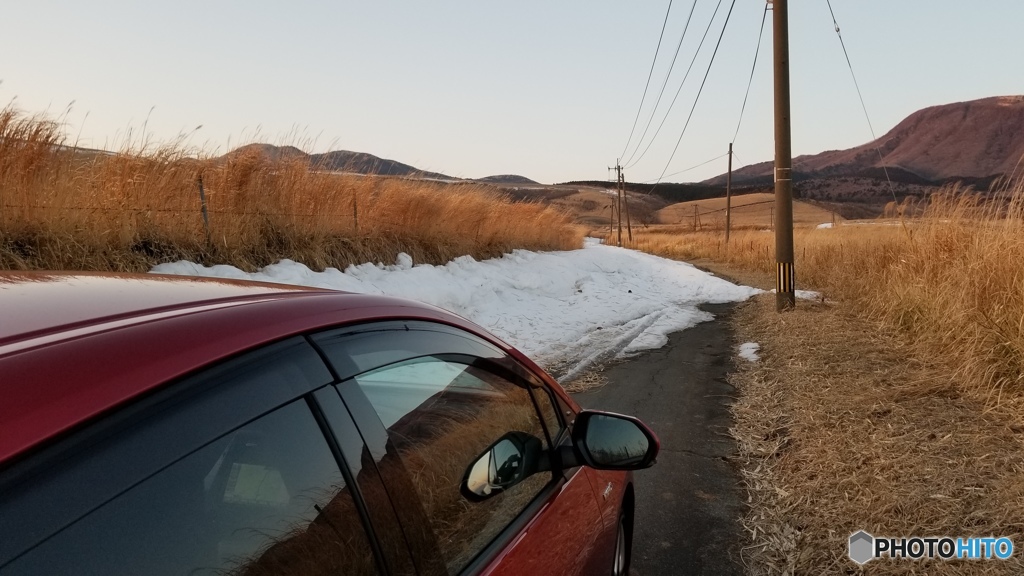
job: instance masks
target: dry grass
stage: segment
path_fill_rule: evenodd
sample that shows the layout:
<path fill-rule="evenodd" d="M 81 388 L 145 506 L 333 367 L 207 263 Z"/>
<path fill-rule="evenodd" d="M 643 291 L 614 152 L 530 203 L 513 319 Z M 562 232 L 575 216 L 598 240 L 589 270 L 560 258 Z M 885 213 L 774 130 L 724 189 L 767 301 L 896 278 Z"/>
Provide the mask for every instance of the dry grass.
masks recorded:
<path fill-rule="evenodd" d="M 983 402 L 987 409 L 1000 409 L 1024 418 L 1024 267 L 1024 182 L 997 199 L 953 187 L 933 196 L 920 219 L 843 225 L 833 229 L 800 228 L 795 231 L 797 287 L 820 290 L 886 327 L 899 330 L 920 356 L 942 358 L 964 392 Z M 651 231 L 638 235 L 635 247 L 660 255 L 687 260 L 706 259 L 774 276 L 774 233 L 762 231 L 736 231 L 727 247 L 720 234 Z"/>
<path fill-rule="evenodd" d="M 303 160 L 272 160 L 255 151 L 218 160 L 202 157 L 178 140 L 160 148 L 144 144 L 112 154 L 67 147 L 60 123 L 43 117 L 29 117 L 8 106 L 0 112 L 0 269 L 67 269 L 143 271 L 160 262 L 187 259 L 208 263 L 230 263 L 249 270 L 288 257 L 318 269 L 368 261 L 393 261 L 398 252 L 408 252 L 416 262 L 441 263 L 466 253 L 481 259 L 517 249 L 574 249 L 582 243 L 582 233 L 562 212 L 535 203 L 513 202 L 489 187 L 380 177 L 364 177 L 311 170 Z M 200 209 L 199 178 L 208 202 L 210 238 L 208 242 Z"/>
<path fill-rule="evenodd" d="M 1009 536 L 1018 546 L 1024 535 L 1024 463 L 1021 459 L 1024 430 L 1005 414 L 984 413 L 980 402 L 964 397 L 941 362 L 915 361 L 900 337 L 853 313 L 848 306 L 802 303 L 797 310 L 780 316 L 774 310 L 774 297 L 766 295 L 743 305 L 734 317 L 739 340 L 760 342 L 762 362 L 746 365 L 730 378 L 741 394 L 733 408 L 743 479 L 748 489 L 750 510 L 743 522 L 751 539 L 742 555 L 750 574 L 1019 574 L 1024 567 L 1020 554 L 1007 562 L 874 560 L 861 569 L 847 558 L 847 536 L 860 529 L 885 537 L 936 536 Z"/>
<path fill-rule="evenodd" d="M 681 225 L 690 229 L 698 229 L 725 230 L 726 198 L 713 198 L 702 200 L 676 203 L 656 211 L 657 222 L 664 224 Z M 759 192 L 731 197 L 730 223 L 733 229 L 747 228 L 760 229 L 771 228 L 774 208 L 774 194 Z M 843 218 L 826 209 L 803 201 L 795 200 L 793 206 L 794 223 L 799 226 L 812 226 L 824 223 L 841 222 Z"/>

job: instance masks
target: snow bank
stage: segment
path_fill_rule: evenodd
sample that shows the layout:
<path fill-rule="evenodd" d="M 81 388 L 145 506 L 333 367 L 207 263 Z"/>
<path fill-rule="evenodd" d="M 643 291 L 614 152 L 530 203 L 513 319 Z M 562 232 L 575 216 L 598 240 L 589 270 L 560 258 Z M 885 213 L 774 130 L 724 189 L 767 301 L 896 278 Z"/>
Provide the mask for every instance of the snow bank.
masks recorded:
<path fill-rule="evenodd" d="M 441 266 L 414 265 L 409 255 L 401 254 L 394 265 L 365 264 L 316 272 L 299 263 L 284 259 L 253 274 L 225 265 L 208 267 L 185 261 L 155 266 L 152 273 L 209 276 L 312 286 L 361 293 L 385 294 L 426 302 L 454 312 L 481 325 L 567 380 L 596 362 L 663 346 L 669 334 L 713 318 L 697 308 L 700 304 L 743 301 L 760 291 L 723 280 L 684 263 L 610 246 L 589 239 L 583 249 L 559 252 L 536 252 L 517 250 L 503 257 L 480 262 L 466 255 Z"/>

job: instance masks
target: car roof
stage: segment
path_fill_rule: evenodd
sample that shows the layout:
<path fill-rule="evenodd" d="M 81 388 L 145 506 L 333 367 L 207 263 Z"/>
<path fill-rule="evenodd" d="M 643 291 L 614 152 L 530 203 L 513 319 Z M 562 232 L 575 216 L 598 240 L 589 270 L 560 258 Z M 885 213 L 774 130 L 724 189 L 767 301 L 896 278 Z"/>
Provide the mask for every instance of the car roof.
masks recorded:
<path fill-rule="evenodd" d="M 73 427 L 194 370 L 254 347 L 299 334 L 341 324 L 392 319 L 412 319 L 436 321 L 466 329 L 509 349 L 506 345 L 464 319 L 426 304 L 382 296 L 355 294 L 322 289 L 226 280 L 154 275 L 66 273 L 0 273 L 0 404 L 0 464 Z"/>

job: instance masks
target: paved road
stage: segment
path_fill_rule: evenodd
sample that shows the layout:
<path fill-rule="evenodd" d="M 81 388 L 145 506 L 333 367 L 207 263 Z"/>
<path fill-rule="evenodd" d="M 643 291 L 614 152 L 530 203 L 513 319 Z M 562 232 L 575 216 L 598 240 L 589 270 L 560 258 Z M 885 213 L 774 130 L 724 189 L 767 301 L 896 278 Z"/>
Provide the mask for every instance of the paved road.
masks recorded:
<path fill-rule="evenodd" d="M 668 345 L 607 369 L 608 384 L 602 388 L 574 396 L 582 406 L 636 415 L 650 425 L 661 438 L 661 454 L 655 467 L 636 473 L 637 510 L 633 549 L 633 574 L 637 576 L 679 575 L 742 575 L 738 557 L 742 533 L 738 521 L 744 510 L 738 474 L 723 457 L 735 453 L 735 444 L 726 432 L 731 423 L 728 406 L 735 391 L 724 378 L 731 368 L 735 343 L 727 322 L 720 320 L 732 311 L 732 305 L 705 305 L 718 319 L 670 336 Z"/>

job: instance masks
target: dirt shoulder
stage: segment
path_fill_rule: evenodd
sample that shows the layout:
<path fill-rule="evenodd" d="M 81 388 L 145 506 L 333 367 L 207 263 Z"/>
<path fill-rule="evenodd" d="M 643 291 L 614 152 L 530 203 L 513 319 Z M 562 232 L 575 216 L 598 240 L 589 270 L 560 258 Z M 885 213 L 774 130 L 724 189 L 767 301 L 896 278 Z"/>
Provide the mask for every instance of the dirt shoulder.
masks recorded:
<path fill-rule="evenodd" d="M 759 362 L 741 361 L 729 378 L 739 395 L 732 409 L 735 423 L 731 431 L 739 446 L 738 462 L 750 504 L 743 521 L 746 532 L 742 558 L 749 574 L 1016 574 L 1024 572 L 1024 430 L 1002 416 L 984 412 L 982 405 L 960 396 L 950 375 L 901 344 L 897 337 L 848 312 L 843 305 L 800 301 L 796 310 L 778 315 L 772 295 L 763 295 L 739 306 L 729 318 L 737 341 L 759 343 Z M 1010 537 L 1018 548 L 1009 561 L 873 560 L 861 568 L 848 558 L 848 536 L 859 530 L 886 537 Z"/>

